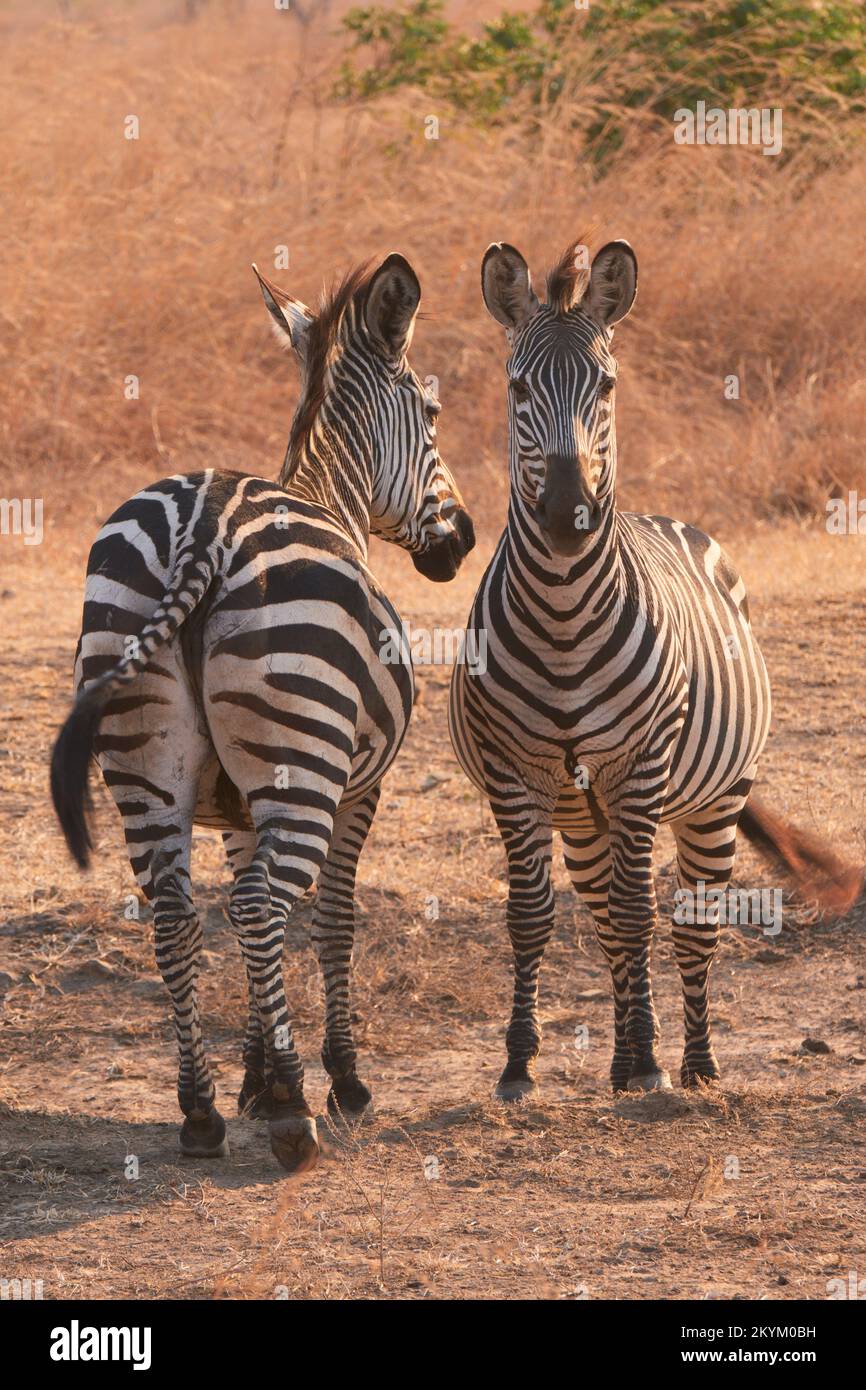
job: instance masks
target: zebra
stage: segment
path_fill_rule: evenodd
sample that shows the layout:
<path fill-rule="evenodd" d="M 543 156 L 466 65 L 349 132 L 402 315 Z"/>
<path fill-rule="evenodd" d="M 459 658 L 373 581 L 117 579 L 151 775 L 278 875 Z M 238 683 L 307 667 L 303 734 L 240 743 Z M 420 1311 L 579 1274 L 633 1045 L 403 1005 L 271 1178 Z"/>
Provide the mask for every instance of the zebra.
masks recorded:
<path fill-rule="evenodd" d="M 676 914 L 673 934 L 684 997 L 685 1041 L 680 1080 L 686 1087 L 719 1078 L 708 1014 L 708 973 L 719 942 L 718 894 L 730 881 L 738 825 L 782 868 L 834 910 L 844 910 L 861 888 L 862 875 L 748 798 L 771 718 L 769 679 L 751 628 L 745 585 L 716 541 L 680 520 L 624 513 L 617 508 L 613 329 L 630 311 L 637 289 L 637 257 L 628 242 L 604 244 L 591 263 L 583 241 L 572 243 L 548 276 L 546 302 L 537 299 L 524 256 L 508 243 L 493 243 L 484 255 L 481 277 L 485 307 L 507 330 L 510 497 L 507 524 L 476 595 L 467 627 L 486 639 L 485 668 L 454 667 L 448 721 L 457 759 L 472 782 L 487 795 L 505 847 L 509 880 L 507 923 L 513 953 L 514 995 L 498 1098 L 511 1101 L 532 1092 L 541 1037 L 538 1009 L 539 972 L 555 918 L 551 875 L 552 831 L 559 830 L 570 880 L 592 916 L 613 983 L 614 1047 L 610 1078 L 614 1090 L 672 1089 L 658 1056 L 659 1026 L 651 990 L 651 947 L 657 915 L 651 856 L 659 823 L 669 823 L 676 839 L 678 880 L 684 903 L 706 897 L 707 912 Z"/>
<path fill-rule="evenodd" d="M 102 527 L 90 553 L 74 681 L 79 695 L 53 747 L 52 798 L 71 853 L 84 868 L 92 848 L 87 823 L 89 761 L 94 754 L 121 815 L 132 870 L 152 907 L 157 962 L 173 1004 L 179 1059 L 180 1149 L 195 1158 L 227 1155 L 226 1132 L 205 1050 L 196 987 L 203 938 L 190 891 L 190 847 L 193 824 L 220 828 L 233 878 L 228 912 L 246 967 L 250 1000 L 239 1111 L 268 1116 L 272 1151 L 287 1171 L 300 1172 L 316 1163 L 319 1142 L 288 1014 L 281 963 L 286 920 L 293 905 L 317 883 L 312 936 L 324 979 L 326 1016 L 323 1061 L 331 1080 L 328 1111 L 351 1124 L 368 1110 L 372 1094 L 358 1076 L 349 1000 L 356 867 L 379 800 L 381 781 L 403 741 L 413 703 L 413 673 L 405 641 L 395 662 L 391 645 L 402 621 L 366 565 L 371 532 L 407 549 L 420 573 L 438 582 L 450 580 L 475 542 L 471 519 L 436 443 L 439 402 L 407 363 L 421 292 L 410 262 L 392 253 L 373 271 L 361 266 L 347 276 L 314 313 L 256 272 L 277 338 L 300 362 L 302 392 L 278 484 L 242 473 L 209 470 L 163 478 L 126 501 Z"/>

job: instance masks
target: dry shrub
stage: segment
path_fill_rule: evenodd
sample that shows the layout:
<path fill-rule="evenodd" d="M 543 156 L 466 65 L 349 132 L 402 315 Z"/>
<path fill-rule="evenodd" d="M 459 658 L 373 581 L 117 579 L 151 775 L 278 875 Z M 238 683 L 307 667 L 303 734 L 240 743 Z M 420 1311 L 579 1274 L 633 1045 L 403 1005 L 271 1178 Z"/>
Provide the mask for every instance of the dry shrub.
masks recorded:
<path fill-rule="evenodd" d="M 0 189 L 7 216 L 0 257 L 8 291 L 0 321 L 3 385 L 0 485 L 4 493 L 45 496 L 46 524 L 70 510 L 94 524 L 135 487 L 167 471 L 213 465 L 276 475 L 298 386 L 294 367 L 275 353 L 249 264 L 254 258 L 270 273 L 276 246 L 288 245 L 292 268 L 275 276 L 293 292 L 314 303 L 322 283 L 358 260 L 399 248 L 417 264 L 427 311 L 412 354 L 420 372 L 438 376 L 444 403 L 441 444 L 487 534 L 502 522 L 505 492 L 504 341 L 480 303 L 478 268 L 486 243 L 503 237 L 521 246 L 537 274 L 588 223 L 634 243 L 641 267 L 635 316 L 617 334 L 623 369 L 619 399 L 622 499 L 627 506 L 675 513 L 726 532 L 750 515 L 821 511 L 827 492 L 866 484 L 860 444 L 866 425 L 866 380 L 857 367 L 866 349 L 866 281 L 856 273 L 866 204 L 866 157 L 827 155 L 819 172 L 812 150 L 782 162 L 747 148 L 682 148 L 668 131 L 635 117 L 634 134 L 606 167 L 593 168 L 581 154 L 579 92 L 542 115 L 540 132 L 529 138 L 520 119 L 483 129 L 442 114 L 439 140 L 424 139 L 425 94 L 404 90 L 367 107 L 338 105 L 329 94 L 342 46 L 335 22 L 344 5 L 322 5 L 302 24 L 267 7 L 204 5 L 191 23 L 178 4 L 60 6 L 70 17 L 35 23 L 24 8 L 7 14 L 0 124 L 7 134 Z M 140 400 L 124 399 L 124 380 L 133 373 L 140 380 Z M 724 377 L 740 378 L 740 400 L 725 400 Z M 124 118 L 140 117 L 140 139 L 124 139 Z"/>

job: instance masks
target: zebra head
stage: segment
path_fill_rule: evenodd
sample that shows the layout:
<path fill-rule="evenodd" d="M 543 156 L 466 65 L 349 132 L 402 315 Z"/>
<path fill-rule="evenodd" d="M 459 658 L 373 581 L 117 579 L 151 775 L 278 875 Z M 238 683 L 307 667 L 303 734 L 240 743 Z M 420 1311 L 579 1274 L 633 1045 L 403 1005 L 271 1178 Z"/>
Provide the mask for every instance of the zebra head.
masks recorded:
<path fill-rule="evenodd" d="M 397 253 L 388 256 L 371 278 L 362 314 L 373 379 L 377 381 L 377 404 L 380 422 L 371 514 L 371 531 L 409 551 L 419 572 L 436 582 L 451 579 L 475 541 L 472 523 L 450 471 L 439 456 L 435 428 L 441 407 L 436 394 L 423 384 L 407 360 L 422 292 L 414 271 L 406 259 Z"/>
<path fill-rule="evenodd" d="M 419 572 L 436 581 L 450 580 L 475 542 L 473 525 L 452 475 L 439 455 L 435 427 L 441 407 L 435 394 L 425 386 L 407 361 L 422 291 L 416 275 L 406 258 L 393 252 L 370 274 L 363 266 L 348 276 L 316 315 L 258 276 L 279 336 L 298 353 L 304 381 L 303 396 L 292 426 L 287 458 L 279 481 L 334 503 L 352 533 L 365 550 L 367 533 L 375 534 L 409 551 Z"/>
<path fill-rule="evenodd" d="M 615 502 L 615 439 L 613 406 L 616 366 L 611 350 L 613 326 L 628 314 L 636 295 L 637 269 L 636 256 L 626 241 L 614 241 L 601 248 L 590 265 L 584 263 L 585 248 L 579 241 L 571 245 L 547 279 L 547 303 L 540 302 L 533 291 L 529 269 L 520 252 L 504 242 L 490 245 L 482 262 L 482 294 L 490 314 L 508 330 L 509 437 L 512 515 L 533 544 L 549 555 L 575 556 L 612 521 Z"/>

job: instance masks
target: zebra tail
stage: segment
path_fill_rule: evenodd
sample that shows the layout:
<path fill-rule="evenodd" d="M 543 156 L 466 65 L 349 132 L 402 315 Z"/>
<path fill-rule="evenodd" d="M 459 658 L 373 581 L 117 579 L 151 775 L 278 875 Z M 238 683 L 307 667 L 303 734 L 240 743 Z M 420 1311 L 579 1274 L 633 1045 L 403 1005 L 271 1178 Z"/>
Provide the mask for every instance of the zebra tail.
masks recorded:
<path fill-rule="evenodd" d="M 779 817 L 758 800 L 751 797 L 740 817 L 739 827 L 756 847 L 776 867 L 793 879 L 796 893 L 803 900 L 817 903 L 821 916 L 832 919 L 843 916 L 862 895 L 866 879 L 863 869 L 843 861 L 822 841 Z"/>
<path fill-rule="evenodd" d="M 55 742 L 52 754 L 50 779 L 53 804 L 71 854 L 81 869 L 88 868 L 93 847 L 88 822 L 92 806 L 88 775 L 96 737 L 106 708 L 118 689 L 130 683 L 145 669 L 156 652 L 170 642 L 205 594 L 214 575 L 215 563 L 210 555 L 195 560 L 188 552 L 178 558 L 165 596 L 138 636 L 134 652 L 127 656 L 81 691 Z"/>

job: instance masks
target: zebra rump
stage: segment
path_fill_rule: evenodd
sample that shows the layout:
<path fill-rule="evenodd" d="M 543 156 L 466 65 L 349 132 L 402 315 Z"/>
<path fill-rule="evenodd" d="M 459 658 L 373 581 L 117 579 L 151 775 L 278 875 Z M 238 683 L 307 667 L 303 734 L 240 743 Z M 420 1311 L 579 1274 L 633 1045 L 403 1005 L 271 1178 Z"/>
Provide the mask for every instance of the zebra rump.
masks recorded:
<path fill-rule="evenodd" d="M 52 753 L 50 779 L 52 800 L 70 852 L 81 869 L 88 868 L 92 843 L 88 822 L 92 804 L 89 787 L 89 768 L 101 721 L 117 689 L 131 681 L 145 669 L 154 653 L 172 639 L 203 596 L 213 575 L 210 556 L 194 564 L 190 574 L 191 554 L 188 550 L 178 557 L 168 590 L 138 638 L 135 655 L 129 655 L 80 693 L 58 736 Z"/>

